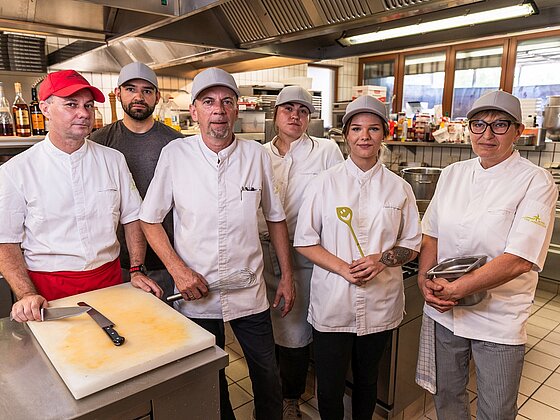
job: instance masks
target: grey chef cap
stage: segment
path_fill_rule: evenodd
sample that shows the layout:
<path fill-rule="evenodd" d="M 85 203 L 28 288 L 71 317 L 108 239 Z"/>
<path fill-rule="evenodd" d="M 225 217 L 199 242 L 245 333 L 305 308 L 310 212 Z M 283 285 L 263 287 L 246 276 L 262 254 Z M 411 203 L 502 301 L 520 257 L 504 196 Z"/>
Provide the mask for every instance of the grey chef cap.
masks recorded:
<path fill-rule="evenodd" d="M 388 123 L 387 111 L 384 103 L 377 99 L 373 97 L 368 95 L 363 95 L 365 96 L 360 96 L 353 101 L 347 106 L 345 115 L 344 115 L 342 120 L 343 126 L 355 115 L 361 113 L 372 113 L 378 116 L 386 123 Z"/>
<path fill-rule="evenodd" d="M 476 114 L 482 111 L 491 110 L 496 110 L 508 113 L 514 118 L 514 122 L 518 123 L 522 123 L 522 113 L 519 99 L 511 94 L 500 90 L 485 94 L 477 99 L 470 110 L 467 114 L 467 118 L 471 118 Z"/>
<path fill-rule="evenodd" d="M 276 100 L 275 107 L 287 103 L 297 103 L 307 107 L 310 113 L 314 113 L 316 110 L 312 103 L 312 97 L 310 93 L 306 90 L 299 86 L 287 86 L 282 89 L 278 95 Z"/>
<path fill-rule="evenodd" d="M 132 62 L 123 67 L 120 72 L 118 80 L 118 87 L 131 80 L 136 79 L 141 79 L 147 81 L 153 85 L 157 90 L 158 86 L 157 76 L 153 70 L 143 63 L 139 62 Z"/>
<path fill-rule="evenodd" d="M 239 98 L 240 94 L 237 85 L 232 75 L 222 69 L 213 67 L 215 68 L 209 68 L 201 72 L 195 76 L 191 90 L 191 97 L 193 104 L 201 92 L 208 88 L 216 86 L 223 86 L 231 89 Z"/>

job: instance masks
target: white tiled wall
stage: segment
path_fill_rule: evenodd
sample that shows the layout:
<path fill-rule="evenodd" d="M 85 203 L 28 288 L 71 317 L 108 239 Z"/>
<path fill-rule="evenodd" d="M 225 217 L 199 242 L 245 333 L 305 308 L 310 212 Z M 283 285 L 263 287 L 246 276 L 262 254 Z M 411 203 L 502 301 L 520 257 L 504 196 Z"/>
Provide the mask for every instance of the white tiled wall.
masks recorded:
<path fill-rule="evenodd" d="M 113 91 L 117 85 L 118 77 L 118 73 L 101 73 L 81 72 L 82 75 L 94 86 L 100 89 L 106 97 L 106 102 L 102 104 L 95 103 L 103 115 L 104 123 L 107 124 L 111 122 L 111 114 L 108 94 Z M 175 91 L 179 89 L 183 89 L 193 81 L 189 79 L 174 77 L 164 76 L 162 77 L 158 77 L 159 88 L 165 93 L 165 91 Z M 117 99 L 117 115 L 120 120 L 123 116 L 123 111 L 121 106 Z"/>
<path fill-rule="evenodd" d="M 301 64 L 284 67 L 239 73 L 234 73 L 233 75 L 238 85 L 244 85 L 263 84 L 266 82 L 276 82 L 283 83 L 289 81 L 294 78 L 307 77 L 307 64 Z M 338 79 L 339 83 L 338 90 L 338 100 L 351 100 L 351 88 L 358 84 L 358 65 L 359 59 L 356 57 L 336 60 L 328 60 L 320 63 L 340 66 Z M 117 85 L 118 73 L 101 73 L 81 72 L 82 75 L 93 85 L 99 88 L 105 95 L 107 99 L 104 104 L 97 104 L 98 108 L 102 112 L 105 124 L 110 123 L 111 119 L 110 105 L 108 99 L 108 93 L 112 92 Z M 189 90 L 192 80 L 178 77 L 163 76 L 158 78 L 159 86 L 162 91 L 168 90 L 173 91 L 180 89 Z M 119 119 L 123 116 L 122 108 L 117 100 L 117 115 Z"/>
<path fill-rule="evenodd" d="M 424 162 L 433 167 L 445 167 L 456 161 L 469 159 L 475 157 L 475 155 L 470 148 L 436 147 L 409 147 L 397 145 L 390 145 L 389 150 L 384 153 L 384 162 L 394 170 L 399 162 L 416 162 L 420 163 Z M 544 151 L 520 151 L 521 156 L 540 166 L 545 167 L 552 162 L 560 162 L 560 142 L 546 142 Z"/>
<path fill-rule="evenodd" d="M 320 63 L 324 64 L 340 66 L 338 74 L 338 101 L 352 100 L 352 87 L 361 84 L 358 79 L 359 65 L 359 57 L 350 57 L 345 59 L 327 60 L 321 61 Z"/>
<path fill-rule="evenodd" d="M 307 64 L 301 64 L 299 65 L 295 65 L 278 68 L 261 70 L 241 73 L 234 73 L 233 75 L 238 85 L 241 86 L 259 84 L 263 84 L 266 82 L 283 82 L 289 79 L 297 77 L 307 77 Z"/>

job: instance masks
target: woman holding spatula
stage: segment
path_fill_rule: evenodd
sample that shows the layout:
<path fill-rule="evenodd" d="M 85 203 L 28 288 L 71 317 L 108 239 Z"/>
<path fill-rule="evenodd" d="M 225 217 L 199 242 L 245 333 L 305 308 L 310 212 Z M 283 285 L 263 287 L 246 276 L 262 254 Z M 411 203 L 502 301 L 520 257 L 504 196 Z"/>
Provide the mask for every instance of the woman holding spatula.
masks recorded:
<path fill-rule="evenodd" d="M 378 365 L 392 330 L 403 320 L 404 300 L 402 265 L 415 258 L 420 247 L 421 237 L 418 212 L 411 186 L 382 165 L 379 158 L 382 141 L 389 131 L 385 105 L 371 96 L 361 96 L 348 105 L 343 121 L 343 131 L 350 153 L 347 160 L 318 175 L 310 184 L 299 212 L 294 242 L 295 249 L 315 264 L 312 275 L 308 321 L 312 324 L 317 379 L 319 410 L 322 420 L 336 419 L 341 420 L 344 416 L 343 400 L 346 374 L 351 363 L 354 381 L 351 416 L 355 419 L 371 419 L 376 404 Z"/>

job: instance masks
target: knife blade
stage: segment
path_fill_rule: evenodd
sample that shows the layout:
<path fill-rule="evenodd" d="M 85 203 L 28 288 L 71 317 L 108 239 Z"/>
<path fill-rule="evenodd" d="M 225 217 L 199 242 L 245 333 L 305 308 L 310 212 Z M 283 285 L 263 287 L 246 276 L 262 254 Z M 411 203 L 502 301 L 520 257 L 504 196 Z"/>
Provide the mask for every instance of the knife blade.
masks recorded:
<path fill-rule="evenodd" d="M 41 320 L 44 321 L 56 320 L 79 315 L 90 310 L 90 306 L 79 306 L 77 307 L 57 307 L 41 308 Z"/>
<path fill-rule="evenodd" d="M 87 312 L 96 322 L 111 339 L 115 346 L 120 346 L 125 342 L 125 338 L 119 335 L 117 331 L 113 327 L 114 323 L 100 313 L 94 308 L 84 302 L 78 302 L 77 305 L 90 308 Z"/>

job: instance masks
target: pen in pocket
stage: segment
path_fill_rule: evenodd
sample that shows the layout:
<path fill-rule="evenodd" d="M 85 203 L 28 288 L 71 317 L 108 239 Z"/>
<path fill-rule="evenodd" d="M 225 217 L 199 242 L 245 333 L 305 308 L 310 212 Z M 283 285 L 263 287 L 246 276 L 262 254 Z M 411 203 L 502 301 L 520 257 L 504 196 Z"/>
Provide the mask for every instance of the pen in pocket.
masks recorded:
<path fill-rule="evenodd" d="M 253 192 L 261 190 L 259 188 L 244 186 L 242 186 L 241 189 L 241 202 L 243 198 L 243 193 L 244 191 L 249 192 Z"/>

